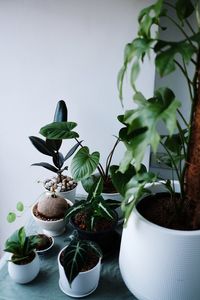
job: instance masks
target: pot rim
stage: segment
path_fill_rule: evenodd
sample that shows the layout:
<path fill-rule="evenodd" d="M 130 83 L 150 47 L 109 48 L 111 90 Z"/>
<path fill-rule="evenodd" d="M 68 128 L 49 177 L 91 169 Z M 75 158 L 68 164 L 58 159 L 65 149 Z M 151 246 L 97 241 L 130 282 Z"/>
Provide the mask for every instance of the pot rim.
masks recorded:
<path fill-rule="evenodd" d="M 149 225 L 149 226 L 158 231 L 160 231 L 173 235 L 190 236 L 199 236 L 200 234 L 200 229 L 196 230 L 181 230 L 166 228 L 159 225 L 155 224 L 148 220 L 139 213 L 136 206 L 135 206 L 133 210 L 133 211 L 139 219 L 142 222 Z M 153 186 L 159 185 L 159 187 L 162 183 L 162 181 L 146 185 L 147 188 Z M 174 181 L 175 184 L 178 184 L 178 181 Z M 138 202 L 139 203 L 144 197 Z M 154 194 L 156 194 L 155 192 Z"/>

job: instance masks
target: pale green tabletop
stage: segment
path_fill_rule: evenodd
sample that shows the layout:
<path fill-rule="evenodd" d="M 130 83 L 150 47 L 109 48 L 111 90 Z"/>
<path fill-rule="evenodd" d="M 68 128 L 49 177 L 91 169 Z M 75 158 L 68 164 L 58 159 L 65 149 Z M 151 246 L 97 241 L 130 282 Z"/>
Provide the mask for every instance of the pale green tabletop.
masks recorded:
<path fill-rule="evenodd" d="M 7 271 L 7 263 L 0 269 L 0 300 L 32 300 L 43 299 L 52 300 L 73 299 L 65 294 L 60 290 L 58 283 L 59 277 L 57 259 L 58 252 L 66 245 L 66 237 L 71 231 L 70 227 L 67 227 L 67 233 L 54 238 L 55 242 L 54 246 L 47 254 L 40 256 L 41 260 L 41 269 L 39 274 L 36 279 L 29 283 L 24 285 L 21 285 L 13 282 L 10 278 Z M 102 265 L 100 281 L 98 286 L 94 293 L 87 297 L 89 300 L 106 300 L 110 299 L 117 300 L 137 300 L 127 289 L 121 277 L 118 264 L 118 251 L 111 257 L 104 260 Z M 35 222 L 31 221 L 27 228 L 29 234 L 36 232 Z"/>

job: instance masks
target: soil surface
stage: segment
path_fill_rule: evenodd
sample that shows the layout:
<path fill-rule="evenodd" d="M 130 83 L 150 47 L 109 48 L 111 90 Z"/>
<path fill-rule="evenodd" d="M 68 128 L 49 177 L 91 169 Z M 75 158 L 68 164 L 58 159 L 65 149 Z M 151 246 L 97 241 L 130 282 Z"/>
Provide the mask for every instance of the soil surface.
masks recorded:
<path fill-rule="evenodd" d="M 159 193 L 157 194 L 148 196 L 141 200 L 137 205 L 137 209 L 141 215 L 149 221 L 160 226 L 167 228 L 178 230 L 194 230 L 190 223 L 189 214 L 187 210 L 183 210 L 184 206 L 181 202 L 179 194 L 175 194 L 173 199 L 170 194 L 166 193 Z"/>
<path fill-rule="evenodd" d="M 115 220 L 109 220 L 104 218 L 100 218 L 100 216 L 96 221 L 93 228 L 93 232 L 97 232 L 104 231 L 111 229 L 112 229 L 115 222 Z M 85 212 L 81 212 L 76 214 L 73 220 L 74 224 L 82 230 L 88 231 L 88 221 L 89 217 L 87 213 Z"/>
<path fill-rule="evenodd" d="M 37 244 L 36 249 L 38 251 L 44 250 L 50 247 L 52 243 L 52 238 L 47 236 L 44 234 L 40 234 L 36 235 L 40 238 L 40 242 Z"/>
<path fill-rule="evenodd" d="M 88 252 L 83 265 L 79 272 L 84 272 L 90 270 L 96 266 L 99 260 L 99 259 L 94 253 L 90 252 Z M 60 261 L 63 266 L 63 264 L 64 252 L 62 252 L 60 257 Z"/>

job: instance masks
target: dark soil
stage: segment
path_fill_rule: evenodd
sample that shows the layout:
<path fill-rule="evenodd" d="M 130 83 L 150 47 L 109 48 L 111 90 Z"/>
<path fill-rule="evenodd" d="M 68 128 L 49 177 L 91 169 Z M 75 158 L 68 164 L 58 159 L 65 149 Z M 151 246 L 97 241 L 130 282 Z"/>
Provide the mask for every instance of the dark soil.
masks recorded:
<path fill-rule="evenodd" d="M 47 236 L 44 234 L 39 234 L 37 235 L 40 239 L 40 242 L 37 244 L 36 249 L 37 250 L 39 251 L 47 249 L 51 246 L 52 242 L 52 238 Z"/>
<path fill-rule="evenodd" d="M 37 203 L 33 208 L 33 213 L 35 216 L 36 217 L 41 220 L 46 221 L 56 221 L 61 219 L 64 217 L 54 218 L 48 218 L 38 212 L 37 207 Z"/>
<path fill-rule="evenodd" d="M 108 230 L 112 229 L 115 222 L 114 220 L 109 220 L 104 218 L 100 218 L 100 216 L 96 221 L 94 225 L 93 232 L 107 231 Z M 85 230 L 86 232 L 88 229 L 88 224 L 87 226 L 88 221 L 87 221 L 89 217 L 87 213 L 85 212 L 81 212 L 76 214 L 73 220 L 74 224 L 81 230 Z"/>
<path fill-rule="evenodd" d="M 25 265 L 31 262 L 35 257 L 35 252 L 31 252 L 29 256 L 21 260 L 13 262 L 16 264 L 19 265 Z M 12 255 L 12 259 L 16 259 L 18 258 L 14 255 Z"/>
<path fill-rule="evenodd" d="M 84 272 L 89 270 L 95 267 L 97 264 L 99 260 L 99 259 L 94 253 L 90 252 L 88 252 L 83 265 L 79 272 Z M 60 261 L 63 266 L 64 251 L 61 253 L 60 260 Z"/>
<path fill-rule="evenodd" d="M 185 209 L 183 204 L 180 199 L 179 194 L 175 194 L 173 199 L 170 194 L 166 193 L 157 193 L 159 194 L 148 196 L 141 200 L 137 206 L 137 209 L 141 215 L 149 221 L 160 226 L 167 228 L 178 230 L 194 230 L 189 221 L 189 212 Z"/>

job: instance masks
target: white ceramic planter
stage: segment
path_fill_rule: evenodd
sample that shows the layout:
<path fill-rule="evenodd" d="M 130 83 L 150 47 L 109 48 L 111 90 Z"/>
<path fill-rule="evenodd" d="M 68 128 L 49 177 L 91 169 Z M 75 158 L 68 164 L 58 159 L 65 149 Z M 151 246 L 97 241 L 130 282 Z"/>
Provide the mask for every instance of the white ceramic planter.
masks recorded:
<path fill-rule="evenodd" d="M 33 212 L 33 209 L 36 203 L 32 206 L 31 211 L 31 213 L 33 218 L 38 226 L 42 229 L 44 233 L 50 236 L 58 236 L 64 233 L 65 229 L 65 219 L 63 218 L 58 220 L 52 221 L 50 221 L 42 220 L 36 217 Z M 69 204 L 71 207 L 73 204 L 70 200 L 66 200 Z"/>
<path fill-rule="evenodd" d="M 122 277 L 130 291 L 140 300 L 199 300 L 200 298 L 200 230 L 192 231 L 184 231 L 167 229 L 149 222 L 140 215 L 135 208 L 128 221 L 127 227 L 123 228 L 119 261 Z M 163 185 L 158 184 L 151 188 L 155 192 L 159 192 L 163 191 Z M 176 182 L 176 191 L 179 192 L 178 184 Z"/>
<path fill-rule="evenodd" d="M 11 278 L 17 283 L 23 284 L 27 283 L 31 281 L 38 275 L 40 268 L 40 264 L 38 255 L 35 251 L 35 257 L 30 263 L 23 265 L 19 265 L 14 263 L 10 261 L 8 263 L 8 272 Z"/>
<path fill-rule="evenodd" d="M 71 285 L 71 288 L 70 286 L 67 279 L 65 275 L 64 269 L 60 262 L 60 256 L 62 252 L 67 246 L 66 245 L 59 253 L 58 257 L 59 277 L 59 286 L 62 291 L 69 296 L 77 298 L 84 297 L 90 294 L 97 288 L 99 280 L 100 275 L 101 259 L 99 259 L 99 261 L 95 267 L 85 272 L 80 272 L 77 276 L 73 281 Z"/>

